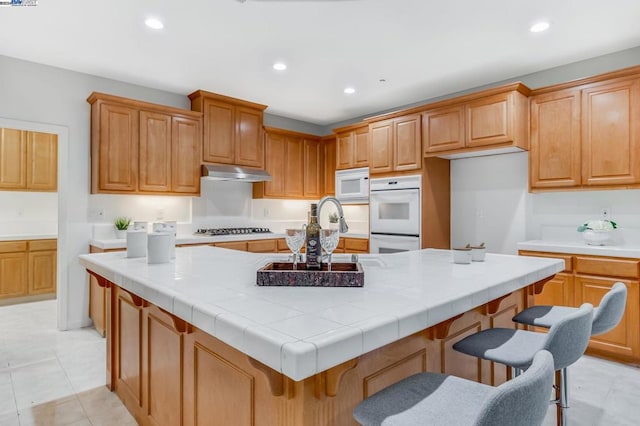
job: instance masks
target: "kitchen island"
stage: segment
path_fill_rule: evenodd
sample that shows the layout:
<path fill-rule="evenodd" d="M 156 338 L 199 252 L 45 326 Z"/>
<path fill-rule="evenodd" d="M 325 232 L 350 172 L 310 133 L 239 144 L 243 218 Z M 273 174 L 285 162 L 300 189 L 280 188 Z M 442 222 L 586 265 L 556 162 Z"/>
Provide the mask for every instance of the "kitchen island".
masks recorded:
<path fill-rule="evenodd" d="M 351 409 L 363 398 L 404 377 L 420 371 L 444 371 L 495 385 L 506 379 L 506 369 L 453 352 L 450 347 L 464 336 L 485 328 L 511 325 L 511 315 L 527 306 L 544 281 L 565 267 L 560 260 L 488 254 L 485 262 L 462 265 L 453 264 L 449 250 L 426 250 L 388 255 L 368 255 L 359 257 L 365 272 L 364 288 L 256 287 L 256 269 L 284 256 L 246 253 L 210 247 L 178 248 L 176 260 L 164 265 L 148 265 L 145 259 L 127 259 L 123 252 L 82 255 L 79 260 L 108 290 L 107 385 L 114 390 L 141 424 L 233 424 L 298 425 L 353 424 Z"/>

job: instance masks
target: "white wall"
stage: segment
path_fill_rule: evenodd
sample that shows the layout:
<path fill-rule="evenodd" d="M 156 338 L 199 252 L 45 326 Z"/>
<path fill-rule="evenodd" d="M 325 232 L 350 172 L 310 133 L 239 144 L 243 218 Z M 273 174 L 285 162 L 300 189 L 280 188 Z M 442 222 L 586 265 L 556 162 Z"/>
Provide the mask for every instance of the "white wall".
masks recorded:
<path fill-rule="evenodd" d="M 619 244 L 630 243 L 640 244 L 640 190 L 567 191 L 538 193 L 528 193 L 528 153 L 519 153 L 455 160 L 451 160 L 451 239 L 453 247 L 482 242 L 487 244 L 489 252 L 512 254 L 517 254 L 516 242 L 537 239 L 561 241 L 581 241 L 581 234 L 576 231 L 579 225 L 590 219 L 599 219 L 602 208 L 610 208 L 610 217 L 621 227 L 616 236 Z"/>
<path fill-rule="evenodd" d="M 7 235 L 42 234 L 57 234 L 58 230 L 58 194 L 53 192 L 30 192 L 8 191 L 0 191 L 0 235 L 7 236 Z"/>
<path fill-rule="evenodd" d="M 451 160 L 451 247 L 460 247 L 468 243 L 475 244 L 485 242 L 489 252 L 517 254 L 517 242 L 526 240 L 527 181 L 528 159 L 527 152 L 455 160 Z"/>
<path fill-rule="evenodd" d="M 191 222 L 191 197 L 164 196 L 134 195 L 95 194 L 89 196 L 90 209 L 100 209 L 104 211 L 104 219 L 93 219 L 92 221 L 98 223 L 107 223 L 112 224 L 115 218 L 123 216 L 131 218 L 134 221 L 143 221 L 150 222 L 166 220 L 168 221 Z"/>

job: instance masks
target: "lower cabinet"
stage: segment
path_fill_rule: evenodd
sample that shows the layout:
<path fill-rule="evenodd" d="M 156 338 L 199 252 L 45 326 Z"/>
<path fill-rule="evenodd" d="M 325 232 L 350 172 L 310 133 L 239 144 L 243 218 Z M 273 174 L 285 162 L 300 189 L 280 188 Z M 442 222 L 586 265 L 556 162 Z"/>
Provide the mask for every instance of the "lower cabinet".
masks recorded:
<path fill-rule="evenodd" d="M 470 310 L 443 322 L 376 349 L 300 381 L 294 381 L 216 338 L 137 296 L 101 279 L 109 289 L 110 328 L 108 332 L 107 382 L 140 425 L 167 426 L 189 425 L 196 426 L 223 425 L 297 425 L 353 424 L 352 409 L 364 398 L 412 374 L 428 371 L 455 374 L 495 386 L 506 380 L 507 368 L 452 351 L 453 344 L 471 333 L 495 326 L 515 327 L 509 318 L 529 304 L 531 291 L 522 289 Z"/>
<path fill-rule="evenodd" d="M 542 292 L 534 296 L 535 305 L 551 305 L 578 306 L 584 303 L 591 303 L 595 308 L 599 305 L 604 295 L 616 282 L 622 282 L 628 287 L 627 302 L 624 315 L 617 327 L 605 334 L 591 337 L 587 353 L 625 362 L 640 363 L 640 259 L 619 258 L 573 254 L 520 251 L 520 255 L 565 259 L 565 270 L 557 274 L 543 286 Z"/>
<path fill-rule="evenodd" d="M 9 303 L 14 303 L 11 299 L 16 298 L 15 302 L 22 301 L 31 296 L 55 295 L 56 291 L 57 267 L 57 240 L 53 239 L 46 240 L 10 241 L 0 242 L 0 299 Z"/>

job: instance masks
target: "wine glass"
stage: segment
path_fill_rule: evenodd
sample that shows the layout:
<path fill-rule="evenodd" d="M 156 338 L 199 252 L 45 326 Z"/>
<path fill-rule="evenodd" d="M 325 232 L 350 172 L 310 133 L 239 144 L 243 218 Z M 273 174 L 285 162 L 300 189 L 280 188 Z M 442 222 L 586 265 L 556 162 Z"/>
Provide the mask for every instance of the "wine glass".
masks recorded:
<path fill-rule="evenodd" d="M 285 229 L 285 238 L 288 248 L 292 251 L 293 255 L 293 269 L 297 269 L 297 264 L 299 256 L 299 253 L 303 245 L 305 238 L 305 233 L 303 229 Z"/>
<path fill-rule="evenodd" d="M 336 248 L 338 244 L 339 240 L 339 229 L 325 229 L 320 230 L 320 242 L 321 246 L 325 251 L 328 255 L 328 270 L 331 271 L 331 265 L 332 253 Z"/>

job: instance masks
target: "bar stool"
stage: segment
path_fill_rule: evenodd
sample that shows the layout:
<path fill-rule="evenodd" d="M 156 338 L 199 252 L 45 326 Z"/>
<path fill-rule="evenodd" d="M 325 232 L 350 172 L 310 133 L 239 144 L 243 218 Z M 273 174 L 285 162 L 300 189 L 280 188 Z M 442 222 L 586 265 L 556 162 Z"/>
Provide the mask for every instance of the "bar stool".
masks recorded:
<path fill-rule="evenodd" d="M 557 415 L 559 424 L 566 425 L 567 404 L 566 369 L 583 355 L 589 341 L 593 316 L 593 308 L 591 304 L 585 303 L 579 309 L 567 315 L 551 326 L 548 333 L 541 333 L 530 331 L 505 328 L 494 328 L 485 330 L 467 337 L 453 345 L 454 349 L 463 353 L 510 366 L 516 374 L 522 369 L 527 368 L 531 363 L 535 353 L 543 349 L 547 350 L 553 354 L 555 371 L 560 371 L 557 392 L 559 399 L 552 401 L 558 405 Z"/>
<path fill-rule="evenodd" d="M 508 426 L 539 425 L 543 422 L 548 406 L 549 387 L 553 384 L 554 364 L 552 355 L 547 350 L 540 350 L 534 357 L 530 367 L 521 375 L 497 387 L 487 385 L 449 375 L 430 373 L 422 373 L 411 376 L 382 390 L 363 401 L 354 410 L 354 417 L 361 425 L 410 426 L 425 424 L 433 426 L 480 425 L 484 426 L 495 425 Z"/>
<path fill-rule="evenodd" d="M 594 308 L 594 312 L 591 335 L 596 335 L 605 333 L 616 327 L 624 314 L 626 304 L 627 292 L 627 288 L 625 284 L 621 282 L 616 282 L 604 296 L 601 301 L 599 306 Z M 527 325 L 549 328 L 554 324 L 567 315 L 576 311 L 579 308 L 563 306 L 558 306 L 536 305 L 524 310 L 513 317 L 513 321 Z"/>

